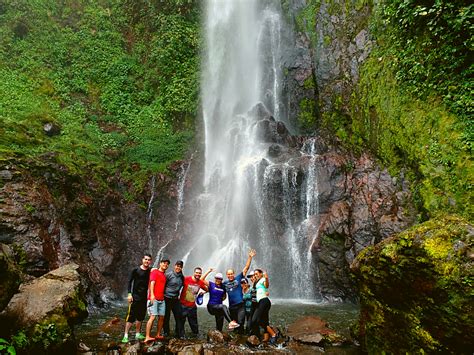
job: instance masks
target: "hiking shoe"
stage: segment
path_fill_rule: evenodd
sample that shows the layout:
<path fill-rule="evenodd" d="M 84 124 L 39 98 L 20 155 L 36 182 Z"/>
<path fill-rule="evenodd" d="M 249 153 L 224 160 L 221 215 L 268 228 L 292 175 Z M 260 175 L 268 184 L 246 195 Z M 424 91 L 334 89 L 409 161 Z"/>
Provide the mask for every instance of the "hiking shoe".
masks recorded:
<path fill-rule="evenodd" d="M 228 327 L 230 330 L 240 327 L 240 324 L 235 321 L 231 321 L 228 326 Z"/>
<path fill-rule="evenodd" d="M 141 340 L 145 339 L 145 336 L 144 335 L 140 333 L 136 333 L 135 339 L 137 340 Z"/>
<path fill-rule="evenodd" d="M 129 341 L 128 336 L 124 336 L 121 341 L 123 343 L 128 343 Z"/>

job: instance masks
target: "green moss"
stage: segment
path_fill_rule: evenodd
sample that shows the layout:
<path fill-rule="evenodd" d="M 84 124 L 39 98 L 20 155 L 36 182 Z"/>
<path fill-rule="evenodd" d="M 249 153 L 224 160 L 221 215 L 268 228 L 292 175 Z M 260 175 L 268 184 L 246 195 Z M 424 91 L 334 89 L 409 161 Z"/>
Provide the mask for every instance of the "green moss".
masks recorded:
<path fill-rule="evenodd" d="M 131 165 L 135 166 L 129 180 L 134 181 L 133 173 L 142 170 L 148 172 L 165 171 L 167 166 L 183 156 L 192 141 L 192 133 L 198 101 L 199 67 L 198 50 L 200 41 L 199 6 L 195 3 L 170 1 L 157 3 L 145 1 L 123 2 L 108 0 L 97 3 L 60 3 L 48 0 L 41 4 L 22 0 L 4 5 L 0 25 L 0 127 L 0 161 L 11 160 L 17 165 L 41 166 L 45 156 L 54 156 L 54 161 L 71 174 L 86 177 L 107 185 L 107 179 Z M 55 123 L 62 127 L 59 135 L 48 137 L 43 133 L 43 125 L 48 122 Z M 25 27 L 25 32 L 18 36 L 18 23 Z"/>
<path fill-rule="evenodd" d="M 300 128 L 303 132 L 307 131 L 311 132 L 315 129 L 317 118 L 316 108 L 316 104 L 315 100 L 305 98 L 300 101 L 300 111 L 298 117 L 298 124 Z"/>
<path fill-rule="evenodd" d="M 381 52 L 374 51 L 362 69 L 359 87 L 352 106 L 352 121 L 345 131 L 349 134 L 340 137 L 349 145 L 359 147 L 368 146 L 382 161 L 389 169 L 392 174 L 397 174 L 403 170 L 406 176 L 417 185 L 414 193 L 418 196 L 419 208 L 433 215 L 441 211 L 459 212 L 469 218 L 474 217 L 473 198 L 473 192 L 470 182 L 474 177 L 474 167 L 471 154 L 464 144 L 462 138 L 462 131 L 457 128 L 457 117 L 448 111 L 441 101 L 434 96 L 423 101 L 414 99 L 401 91 L 393 72 L 393 57 L 387 57 Z"/>
<path fill-rule="evenodd" d="M 68 301 L 64 306 L 64 308 L 51 315 L 39 323 L 33 325 L 28 329 L 21 329 L 11 337 L 11 341 L 17 350 L 23 353 L 36 353 L 41 354 L 49 352 L 56 353 L 67 353 L 73 349 L 72 334 L 72 326 L 87 316 L 87 310 L 82 293 L 79 289 Z"/>
<path fill-rule="evenodd" d="M 20 284 L 22 280 L 22 275 L 20 266 L 18 264 L 18 260 L 16 260 L 15 255 L 12 255 L 10 248 L 5 245 L 0 244 L 0 268 L 2 271 L 0 274 L 0 310 L 3 310 L 8 304 L 11 298 L 18 290 Z"/>
<path fill-rule="evenodd" d="M 474 346 L 470 335 L 474 330 L 474 322 L 470 316 L 473 310 L 473 301 L 474 295 L 471 288 L 474 272 L 470 266 L 468 252 L 474 247 L 474 243 L 470 234 L 473 227 L 461 218 L 450 216 L 426 222 L 366 250 L 359 254 L 353 270 L 356 277 L 360 294 L 361 314 L 359 325 L 359 333 L 367 350 L 371 353 L 399 353 L 438 352 L 459 353 Z"/>
<path fill-rule="evenodd" d="M 306 7 L 304 7 L 296 17 L 296 24 L 299 31 L 306 33 L 311 42 L 313 49 L 316 45 L 317 41 L 317 34 L 315 30 L 316 26 L 317 15 L 319 11 L 321 4 L 321 0 L 307 0 L 306 3 Z"/>

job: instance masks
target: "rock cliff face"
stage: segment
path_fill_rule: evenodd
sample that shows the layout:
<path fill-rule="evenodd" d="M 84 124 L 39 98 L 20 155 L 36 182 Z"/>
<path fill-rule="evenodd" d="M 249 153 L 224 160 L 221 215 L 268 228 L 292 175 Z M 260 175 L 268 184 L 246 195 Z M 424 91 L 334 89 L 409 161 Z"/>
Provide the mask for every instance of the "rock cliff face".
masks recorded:
<path fill-rule="evenodd" d="M 313 132 L 316 127 L 325 126 L 324 120 L 335 116 L 346 115 L 350 113 L 350 100 L 359 78 L 359 69 L 368 56 L 373 45 L 368 27 L 372 9 L 371 3 L 363 1 L 351 2 L 336 0 L 325 0 L 321 1 L 307 0 L 289 0 L 284 2 L 283 8 L 286 13 L 289 22 L 295 31 L 292 36 L 293 48 L 284 58 L 284 64 L 287 69 L 287 84 L 289 96 L 290 116 L 297 121 L 297 125 L 302 129 L 308 132 Z"/>
<path fill-rule="evenodd" d="M 392 177 L 367 155 L 359 157 L 336 147 L 333 139 L 311 138 L 294 135 L 297 126 L 313 134 L 320 122 L 321 114 L 344 109 L 358 76 L 358 68 L 369 52 L 371 44 L 367 29 L 370 7 L 361 2 L 350 6 L 338 0 L 320 2 L 292 0 L 284 2 L 288 21 L 300 30 L 286 35 L 294 43 L 282 53 L 286 79 L 284 90 L 289 118 L 295 122 L 295 127 L 288 127 L 267 117 L 258 122 L 271 161 L 282 165 L 266 177 L 267 200 L 263 202 L 273 222 L 272 227 L 282 258 L 287 247 L 284 235 L 286 221 L 281 215 L 282 178 L 294 178 L 296 194 L 304 193 L 303 181 L 308 181 L 307 171 L 314 171 L 318 192 L 318 210 L 311 215 L 305 226 L 304 236 L 306 248 L 310 249 L 318 267 L 319 293 L 326 298 L 354 298 L 354 293 L 349 277 L 349 264 L 362 249 L 406 228 L 413 222 L 408 188 L 402 176 Z M 25 273 L 37 277 L 72 261 L 80 265 L 80 272 L 87 280 L 85 289 L 90 304 L 97 304 L 124 293 L 129 270 L 139 262 L 144 251 L 156 252 L 171 240 L 177 240 L 192 233 L 191 219 L 199 212 L 199 202 L 192 186 L 201 184 L 202 158 L 196 157 L 191 161 L 179 163 L 170 168 L 171 174 L 152 177 L 145 191 L 133 201 L 124 200 L 124 193 L 128 188 L 118 176 L 109 178 L 107 187 L 69 172 L 54 162 L 54 157 L 46 157 L 42 167 L 19 167 L 9 163 L 0 168 L 1 189 L 0 194 L 0 243 L 19 245 L 25 254 Z M 293 205 L 292 220 L 301 219 L 302 205 Z M 314 144 L 315 152 L 311 157 L 300 152 L 309 144 Z M 180 180 L 181 173 L 188 170 L 187 179 Z"/>
<path fill-rule="evenodd" d="M 315 277 L 315 290 L 298 296 L 328 299 L 356 299 L 349 273 L 349 265 L 361 250 L 405 229 L 413 223 L 413 209 L 411 205 L 411 194 L 403 176 L 391 177 L 387 171 L 380 168 L 369 155 L 356 156 L 329 143 L 322 137 L 308 137 L 291 135 L 283 123 L 275 120 L 262 104 L 258 104 L 251 110 L 259 117 L 255 125 L 263 144 L 267 149 L 267 157 L 262 159 L 252 168 L 256 175 L 251 178 L 252 183 L 259 186 L 253 193 L 259 193 L 259 209 L 251 213 L 246 231 L 248 235 L 260 235 L 260 239 L 250 241 L 258 250 L 270 255 L 273 260 L 286 260 L 284 264 L 267 261 L 264 267 L 271 273 L 292 274 L 293 268 L 300 268 L 308 289 L 307 277 Z M 190 188 L 185 191 L 184 218 L 178 231 L 179 235 L 192 236 L 193 220 L 200 210 L 201 202 L 199 195 L 192 195 Z M 294 297 L 294 293 L 288 293 L 287 284 L 275 281 L 272 290 L 281 297 Z M 186 244 L 176 240 L 171 245 L 173 255 L 183 254 Z M 188 187 L 200 184 L 190 182 L 197 177 L 191 173 L 188 177 Z"/>
<path fill-rule="evenodd" d="M 146 189 L 147 194 L 137 198 L 138 202 L 127 202 L 119 191 L 123 184 L 118 178 L 110 177 L 110 184 L 117 189 L 97 185 L 92 179 L 87 181 L 82 177 L 71 174 L 58 165 L 47 163 L 42 167 L 33 167 L 29 170 L 12 165 L 5 166 L 4 171 L 10 172 L 9 179 L 3 179 L 3 185 L 0 191 L 0 209 L 2 216 L 0 223 L 0 240 L 6 244 L 18 246 L 22 251 L 23 258 L 22 262 L 25 274 L 37 277 L 70 262 L 78 263 L 81 275 L 86 279 L 86 292 L 90 304 L 99 304 L 125 292 L 128 274 L 132 267 L 140 263 L 143 253 L 156 248 L 164 234 L 174 227 L 176 195 L 175 186 L 171 178 L 160 175 L 155 176 L 155 185 L 152 192 L 152 184 Z"/>

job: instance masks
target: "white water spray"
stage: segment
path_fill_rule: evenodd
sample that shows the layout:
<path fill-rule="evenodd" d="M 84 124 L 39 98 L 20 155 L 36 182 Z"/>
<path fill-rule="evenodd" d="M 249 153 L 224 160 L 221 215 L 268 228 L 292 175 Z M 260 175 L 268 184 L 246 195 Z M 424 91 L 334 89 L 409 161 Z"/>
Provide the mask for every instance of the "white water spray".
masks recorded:
<path fill-rule="evenodd" d="M 287 99 L 282 97 L 283 84 L 282 59 L 285 46 L 284 33 L 285 28 L 279 0 L 207 0 L 205 29 L 206 46 L 202 64 L 202 101 L 205 137 L 205 162 L 202 192 L 196 200 L 195 222 L 191 233 L 179 247 L 175 254 L 182 259 L 188 272 L 196 266 L 215 267 L 222 272 L 231 267 L 238 271 L 243 267 L 250 247 L 258 250 L 253 266 L 268 270 L 272 279 L 271 291 L 274 296 L 314 299 L 314 277 L 311 265 L 312 259 L 310 248 L 311 241 L 306 226 L 318 211 L 317 173 L 311 165 L 303 168 L 273 160 L 269 155 L 270 142 L 262 138 L 261 128 L 280 121 L 291 129 L 289 119 L 285 116 Z M 314 140 L 311 148 L 303 147 L 298 156 L 314 155 Z"/>

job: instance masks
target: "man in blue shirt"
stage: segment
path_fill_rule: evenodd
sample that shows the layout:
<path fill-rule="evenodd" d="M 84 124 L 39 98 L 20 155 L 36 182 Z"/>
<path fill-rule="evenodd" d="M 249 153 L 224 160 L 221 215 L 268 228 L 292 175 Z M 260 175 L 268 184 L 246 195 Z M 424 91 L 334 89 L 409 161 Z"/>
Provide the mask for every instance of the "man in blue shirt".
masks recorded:
<path fill-rule="evenodd" d="M 241 281 L 246 275 L 250 267 L 252 259 L 256 254 L 255 250 L 251 249 L 249 252 L 247 261 L 241 273 L 237 275 L 235 275 L 234 269 L 228 269 L 226 273 L 227 279 L 223 284 L 228 296 L 229 305 L 229 309 L 232 319 L 236 321 L 240 326 L 236 329 L 239 333 L 243 334 L 244 330 L 245 318 L 245 304 L 243 298 L 243 294 L 241 285 Z"/>

